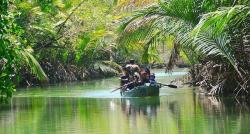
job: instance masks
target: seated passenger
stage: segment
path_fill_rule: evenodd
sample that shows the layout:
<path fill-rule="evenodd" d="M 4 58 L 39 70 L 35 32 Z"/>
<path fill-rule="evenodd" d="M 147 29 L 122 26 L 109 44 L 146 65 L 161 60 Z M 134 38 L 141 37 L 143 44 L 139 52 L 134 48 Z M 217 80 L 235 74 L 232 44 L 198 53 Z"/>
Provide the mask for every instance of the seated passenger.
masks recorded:
<path fill-rule="evenodd" d="M 152 73 L 149 78 L 150 85 L 151 84 L 156 84 L 155 75 L 156 74 Z"/>
<path fill-rule="evenodd" d="M 121 77 L 120 75 L 121 82 L 121 86 L 122 86 L 128 83 L 129 82 L 128 77 L 129 76 L 123 75 Z"/>
<path fill-rule="evenodd" d="M 147 75 L 146 72 L 141 72 L 141 81 L 144 85 L 144 83 L 149 83 L 149 80 Z"/>
<path fill-rule="evenodd" d="M 141 78 L 139 74 L 137 73 L 135 73 L 134 78 L 134 82 L 133 80 L 134 86 L 138 86 L 142 85 L 141 82 Z"/>
<path fill-rule="evenodd" d="M 126 67 L 129 71 L 129 74 L 133 76 L 135 73 L 135 72 L 140 73 L 141 69 L 140 71 L 140 67 L 136 64 L 135 65 L 135 60 L 134 59 L 130 59 L 129 64 L 126 65 Z"/>
<path fill-rule="evenodd" d="M 123 86 L 123 85 L 128 83 L 129 81 L 129 76 L 128 71 L 124 65 L 122 68 L 122 73 L 120 77 L 121 82 L 121 86 Z"/>
<path fill-rule="evenodd" d="M 145 83 L 149 83 L 150 70 L 146 67 L 145 67 L 141 69 L 141 80 L 143 84 Z"/>

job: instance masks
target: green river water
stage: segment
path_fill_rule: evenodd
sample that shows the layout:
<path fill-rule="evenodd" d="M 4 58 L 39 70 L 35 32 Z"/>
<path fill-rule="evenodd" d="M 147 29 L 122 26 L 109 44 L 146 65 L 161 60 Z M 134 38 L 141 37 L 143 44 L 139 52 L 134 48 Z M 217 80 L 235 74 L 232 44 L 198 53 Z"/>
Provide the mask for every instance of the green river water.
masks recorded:
<path fill-rule="evenodd" d="M 166 87 L 160 88 L 160 97 L 134 98 L 121 98 L 119 92 L 110 93 L 111 90 L 119 87 L 119 80 L 116 78 L 111 78 L 107 79 L 97 80 L 86 82 L 82 82 L 48 86 L 50 87 L 21 89 L 16 92 L 9 104 L 0 104 L 0 134 L 86 134 L 90 133 L 97 134 L 184 134 L 245 134 L 250 133 L 250 116 L 249 107 L 243 103 L 238 103 L 234 99 L 226 98 L 215 98 L 196 95 L 193 89 L 189 87 L 184 87 L 176 89 Z M 156 70 L 157 81 L 164 83 L 168 83 L 175 78 L 181 77 L 186 73 L 185 70 L 177 70 L 170 75 Z"/>

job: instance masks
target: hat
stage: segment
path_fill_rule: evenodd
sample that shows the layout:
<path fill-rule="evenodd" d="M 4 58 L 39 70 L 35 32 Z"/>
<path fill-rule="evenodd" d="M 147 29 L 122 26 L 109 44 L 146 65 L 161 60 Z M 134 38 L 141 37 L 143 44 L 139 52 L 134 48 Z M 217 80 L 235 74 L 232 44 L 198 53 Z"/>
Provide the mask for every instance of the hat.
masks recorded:
<path fill-rule="evenodd" d="M 135 61 L 134 59 L 130 59 L 129 61 L 132 65 Z"/>

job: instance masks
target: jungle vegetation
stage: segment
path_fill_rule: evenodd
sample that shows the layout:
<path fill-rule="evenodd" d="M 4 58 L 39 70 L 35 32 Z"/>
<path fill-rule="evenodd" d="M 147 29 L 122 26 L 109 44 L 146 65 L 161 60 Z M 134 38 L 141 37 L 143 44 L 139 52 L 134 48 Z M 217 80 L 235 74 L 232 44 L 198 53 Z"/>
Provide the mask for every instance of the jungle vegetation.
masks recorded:
<path fill-rule="evenodd" d="M 170 45 L 171 53 L 167 67 L 167 70 L 171 70 L 179 58 L 183 58 L 192 65 L 190 72 L 192 85 L 198 85 L 210 95 L 219 95 L 232 94 L 236 96 L 239 95 L 249 95 L 250 85 L 250 26 L 250 0 L 185 0 L 160 0 L 158 3 L 143 9 L 136 12 L 120 26 L 120 33 L 118 39 L 119 44 L 126 49 L 138 46 L 145 48 L 143 54 L 145 60 L 148 60 L 147 56 L 151 54 L 152 48 L 154 48 L 165 42 L 165 44 Z"/>
<path fill-rule="evenodd" d="M 42 85 L 48 83 L 65 82 L 90 79 L 116 75 L 119 70 L 118 62 L 124 62 L 128 57 L 119 54 L 121 50 L 117 47 L 116 40 L 117 35 L 116 30 L 123 18 L 130 15 L 135 10 L 148 5 L 154 2 L 154 0 L 133 1 L 121 0 L 76 0 L 72 1 L 58 0 L 48 0 L 50 1 L 40 0 L 33 1 L 25 0 L 2 0 L 0 3 L 0 9 L 1 13 L 0 20 L 0 94 L 2 101 L 11 96 L 16 87 L 23 86 L 27 86 Z"/>
<path fill-rule="evenodd" d="M 191 65 L 190 74 L 193 85 L 199 85 L 208 91 L 212 95 L 223 93 L 248 94 L 249 86 L 249 74 L 250 68 L 249 53 L 250 29 L 249 25 L 250 3 L 248 0 L 160 0 L 84 0 L 64 1 L 66 0 L 52 0 L 48 1 L 40 0 L 33 1 L 25 0 L 2 0 L 0 3 L 0 9 L 1 13 L 0 20 L 0 86 L 1 98 L 4 99 L 11 97 L 16 86 L 26 86 L 41 85 L 45 83 L 65 82 L 110 76 L 117 74 L 119 69 L 119 64 L 131 58 L 136 59 L 139 63 L 148 64 L 160 61 L 159 50 L 159 46 L 166 45 L 171 54 L 167 66 L 167 70 L 171 70 L 174 66 L 176 62 L 180 59 Z"/>

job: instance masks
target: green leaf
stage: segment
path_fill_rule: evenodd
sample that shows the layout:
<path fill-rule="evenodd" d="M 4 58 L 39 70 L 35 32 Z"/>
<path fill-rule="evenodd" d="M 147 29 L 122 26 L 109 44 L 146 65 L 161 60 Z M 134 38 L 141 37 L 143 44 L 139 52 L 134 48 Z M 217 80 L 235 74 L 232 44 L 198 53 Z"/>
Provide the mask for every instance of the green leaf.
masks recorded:
<path fill-rule="evenodd" d="M 9 74 L 3 73 L 1 73 L 0 76 L 0 78 L 7 76 Z"/>

